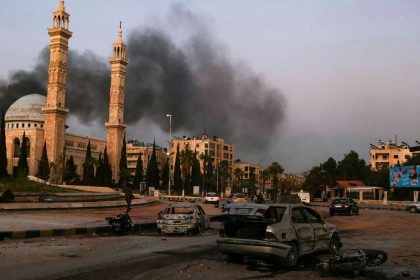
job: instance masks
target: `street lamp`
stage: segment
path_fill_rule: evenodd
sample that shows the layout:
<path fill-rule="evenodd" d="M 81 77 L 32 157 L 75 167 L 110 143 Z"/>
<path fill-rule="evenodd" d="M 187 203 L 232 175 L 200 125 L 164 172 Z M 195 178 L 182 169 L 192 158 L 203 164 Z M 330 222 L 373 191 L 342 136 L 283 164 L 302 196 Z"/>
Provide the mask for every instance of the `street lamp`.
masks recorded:
<path fill-rule="evenodd" d="M 166 114 L 167 117 L 169 117 L 169 127 L 170 131 L 169 148 L 169 161 L 171 158 L 170 159 L 171 154 L 171 144 L 172 138 L 171 127 L 171 123 L 172 115 L 170 114 Z M 168 191 L 168 195 L 171 195 L 171 168 L 169 168 L 169 174 Z M 171 164 L 169 164 L 169 167 L 171 167 Z"/>

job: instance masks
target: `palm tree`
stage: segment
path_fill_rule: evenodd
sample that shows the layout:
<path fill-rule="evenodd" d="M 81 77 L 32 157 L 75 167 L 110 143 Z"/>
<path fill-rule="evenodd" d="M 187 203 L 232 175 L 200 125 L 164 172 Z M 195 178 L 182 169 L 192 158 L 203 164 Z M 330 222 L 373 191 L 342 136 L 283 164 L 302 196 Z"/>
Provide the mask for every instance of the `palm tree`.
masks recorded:
<path fill-rule="evenodd" d="M 238 192 L 242 183 L 244 172 L 244 171 L 239 168 L 236 168 L 234 171 L 235 184 L 234 185 L 234 192 Z"/>
<path fill-rule="evenodd" d="M 271 176 L 272 180 L 272 185 L 273 193 L 275 197 L 275 200 L 277 200 L 278 190 L 279 184 L 279 180 L 278 175 L 281 173 L 283 173 L 284 169 L 279 163 L 275 162 L 274 162 L 268 167 L 268 171 Z"/>
<path fill-rule="evenodd" d="M 262 175 L 262 181 L 263 181 L 262 183 L 263 193 L 265 193 L 265 188 L 267 180 L 270 178 L 270 174 L 268 169 L 264 169 L 262 172 L 261 177 Z"/>
<path fill-rule="evenodd" d="M 189 180 L 191 172 L 192 165 L 194 164 L 194 154 L 189 147 L 188 143 L 185 148 L 180 154 L 180 160 L 182 173 L 184 185 L 184 193 L 186 192 L 191 195 L 189 184 L 190 186 L 190 180 Z"/>
<path fill-rule="evenodd" d="M 203 188 L 205 193 L 207 193 L 207 185 L 211 182 L 207 181 L 206 183 L 206 178 L 208 178 L 207 169 L 208 163 L 213 161 L 213 158 L 207 154 L 201 153 L 199 156 L 199 157 L 203 162 Z"/>

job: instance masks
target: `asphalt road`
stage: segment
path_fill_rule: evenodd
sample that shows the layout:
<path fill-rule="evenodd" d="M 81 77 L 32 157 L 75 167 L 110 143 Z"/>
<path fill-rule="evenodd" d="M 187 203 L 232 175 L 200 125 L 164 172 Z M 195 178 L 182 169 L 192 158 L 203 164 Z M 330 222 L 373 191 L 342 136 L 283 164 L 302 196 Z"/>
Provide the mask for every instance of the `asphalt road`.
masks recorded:
<path fill-rule="evenodd" d="M 244 264 L 228 263 L 222 254 L 218 253 L 215 247 L 215 242 L 218 237 L 218 224 L 213 224 L 211 229 L 203 235 L 190 237 L 180 236 L 161 237 L 152 232 L 146 234 L 117 237 L 87 236 L 60 238 L 49 238 L 0 242 L 0 279 L 169 279 L 308 279 L 318 279 L 319 275 L 314 269 L 315 264 L 329 257 L 326 253 L 319 253 L 300 259 L 298 266 L 292 270 L 250 260 Z M 382 265 L 368 270 L 356 279 L 420 279 L 420 214 L 411 214 L 407 212 L 376 210 L 362 210 L 359 216 L 341 216 L 327 217 L 327 208 L 318 208 L 319 212 L 330 222 L 339 228 L 345 248 L 368 248 L 385 250 L 389 256 L 388 261 Z M 325 279 L 348 279 L 350 275 L 335 275 Z"/>

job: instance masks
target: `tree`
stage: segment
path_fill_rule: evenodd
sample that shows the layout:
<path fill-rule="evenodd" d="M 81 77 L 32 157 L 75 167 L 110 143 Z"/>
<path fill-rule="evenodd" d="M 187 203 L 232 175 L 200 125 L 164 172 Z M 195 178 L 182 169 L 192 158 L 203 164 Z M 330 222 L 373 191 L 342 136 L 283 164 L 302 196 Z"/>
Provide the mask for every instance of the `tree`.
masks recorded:
<path fill-rule="evenodd" d="M 87 147 L 85 158 L 85 161 L 83 165 L 83 184 L 89 186 L 89 185 L 93 185 L 94 181 L 94 161 L 91 154 L 91 147 L 90 142 L 89 140 Z"/>
<path fill-rule="evenodd" d="M 197 155 L 195 151 L 194 155 L 192 168 L 191 173 L 191 185 L 194 186 L 200 186 L 201 184 L 201 168 L 200 163 L 196 156 Z"/>
<path fill-rule="evenodd" d="M 107 153 L 107 147 L 105 147 L 104 152 L 104 157 L 103 161 L 104 169 L 104 186 L 111 186 L 112 184 L 112 169 L 110 164 L 109 161 Z"/>
<path fill-rule="evenodd" d="M 48 159 L 46 146 L 46 142 L 44 142 L 41 159 L 38 163 L 38 170 L 36 176 L 39 178 L 43 179 L 44 181 L 48 180 L 50 173 L 50 168 Z"/>
<path fill-rule="evenodd" d="M 180 156 L 179 149 L 179 145 L 178 143 L 177 149 L 175 162 L 174 171 L 174 191 L 178 193 L 179 195 L 182 190 L 183 185 L 181 171 Z"/>
<path fill-rule="evenodd" d="M 262 190 L 265 195 L 266 183 L 268 179 L 269 181 L 270 175 L 269 171 L 268 169 L 264 169 L 262 172 L 261 176 L 262 178 Z"/>
<path fill-rule="evenodd" d="M 206 178 L 205 180 L 207 185 L 206 189 L 207 187 L 208 192 L 214 192 L 216 191 L 215 176 L 214 172 L 213 159 L 212 159 L 207 162 L 206 171 Z"/>
<path fill-rule="evenodd" d="M 27 142 L 25 133 L 24 131 L 20 150 L 20 155 L 18 161 L 17 171 L 18 177 L 27 177 L 27 176 L 29 172 L 29 168 L 27 160 Z"/>
<path fill-rule="evenodd" d="M 243 171 L 239 168 L 235 168 L 234 172 L 234 178 L 233 193 L 240 192 L 240 191 L 242 187 L 242 183 L 243 179 L 244 171 Z"/>
<path fill-rule="evenodd" d="M 156 153 L 155 142 L 154 140 L 152 154 L 149 160 L 146 173 L 146 181 L 147 187 L 153 187 L 158 188 L 159 186 L 159 180 L 160 180 L 158 164 L 157 165 Z"/>
<path fill-rule="evenodd" d="M 218 167 L 218 171 L 219 187 L 218 191 L 222 191 L 224 192 L 227 185 L 227 182 L 230 178 L 230 165 L 228 161 L 227 160 L 223 160 L 219 163 Z"/>
<path fill-rule="evenodd" d="M 139 188 L 141 181 L 142 183 L 144 179 L 143 170 L 143 163 L 141 155 L 140 154 L 137 160 L 135 174 L 133 181 L 133 187 L 137 188 L 138 186 Z"/>
<path fill-rule="evenodd" d="M 182 173 L 182 177 L 184 185 L 183 187 L 184 191 L 187 195 L 191 195 L 192 194 L 191 181 L 190 183 L 191 169 L 194 161 L 193 156 L 193 154 L 190 148 L 188 143 L 180 154 L 180 160 Z"/>
<path fill-rule="evenodd" d="M 256 195 L 256 185 L 257 179 L 256 181 L 255 167 L 250 167 L 249 179 L 248 180 L 247 184 L 248 190 L 248 194 L 255 195 Z"/>
<path fill-rule="evenodd" d="M 279 191 L 279 174 L 283 173 L 284 172 L 284 168 L 277 162 L 273 162 L 268 168 L 268 171 L 271 177 L 272 181 L 272 193 L 276 201 Z"/>
<path fill-rule="evenodd" d="M 406 166 L 416 165 L 420 165 L 420 154 L 415 154 L 415 155 L 407 160 L 403 165 Z"/>
<path fill-rule="evenodd" d="M 105 171 L 104 164 L 102 156 L 102 152 L 100 152 L 99 158 L 97 162 L 96 175 L 95 177 L 96 185 L 100 186 L 104 186 L 105 180 Z"/>
<path fill-rule="evenodd" d="M 7 168 L 7 150 L 6 146 L 5 127 L 5 116 L 4 112 L 2 112 L 2 116 L 0 130 L 0 178 L 9 176 L 8 175 Z"/>
<path fill-rule="evenodd" d="M 169 166 L 169 159 L 167 159 L 163 168 L 162 175 L 162 187 L 167 188 L 169 185 L 169 171 L 170 173 Z"/>
<path fill-rule="evenodd" d="M 208 171 L 208 165 L 213 159 L 208 154 L 202 153 L 199 157 L 202 161 L 203 159 L 203 189 L 206 194 L 208 189 L 211 184 L 211 180 L 208 180 L 209 174 L 207 171 Z M 212 176 L 212 173 L 211 174 Z"/>
<path fill-rule="evenodd" d="M 124 187 L 127 183 L 129 179 L 129 174 L 131 174 L 127 171 L 128 169 L 127 164 L 126 145 L 126 136 L 124 133 L 123 142 L 123 143 L 121 151 L 119 166 L 119 184 Z"/>
<path fill-rule="evenodd" d="M 354 151 L 350 151 L 350 153 L 344 156 L 343 160 L 340 161 L 337 166 L 337 179 L 344 180 L 358 180 L 365 181 L 368 179 L 370 170 L 363 159 L 359 159 L 358 154 Z"/>
<path fill-rule="evenodd" d="M 76 172 L 76 166 L 74 163 L 74 161 L 73 156 L 69 156 L 71 157 L 66 161 L 66 164 L 63 177 L 63 181 L 68 182 L 70 182 L 71 184 L 78 183 L 74 180 L 79 177 L 78 176 Z M 77 180 L 78 182 L 81 180 Z"/>

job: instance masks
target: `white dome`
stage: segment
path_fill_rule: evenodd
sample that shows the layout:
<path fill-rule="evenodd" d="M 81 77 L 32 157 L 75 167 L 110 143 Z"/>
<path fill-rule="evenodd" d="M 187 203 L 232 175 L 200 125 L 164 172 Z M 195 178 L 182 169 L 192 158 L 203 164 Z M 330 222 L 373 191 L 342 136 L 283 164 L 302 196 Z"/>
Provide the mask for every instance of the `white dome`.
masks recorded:
<path fill-rule="evenodd" d="M 39 94 L 31 94 L 22 97 L 16 101 L 10 106 L 5 115 L 5 122 L 16 121 L 35 121 L 44 122 L 44 115 L 42 111 L 42 107 L 46 105 L 47 97 Z"/>

